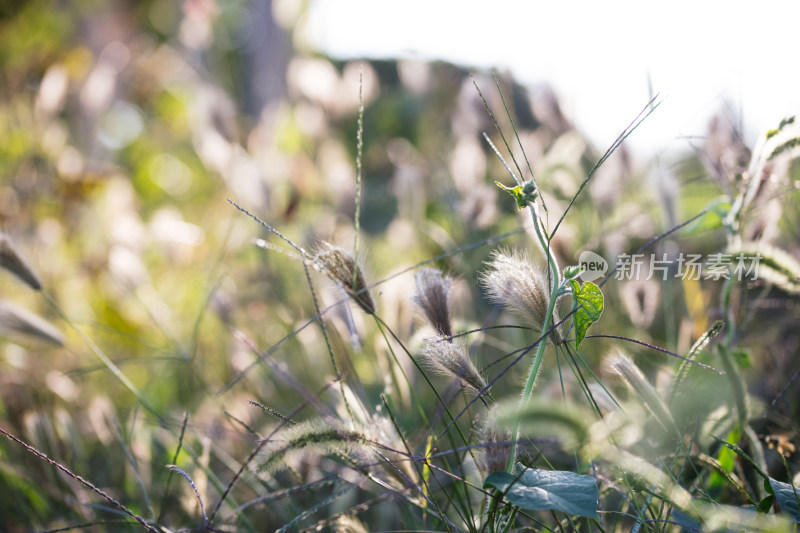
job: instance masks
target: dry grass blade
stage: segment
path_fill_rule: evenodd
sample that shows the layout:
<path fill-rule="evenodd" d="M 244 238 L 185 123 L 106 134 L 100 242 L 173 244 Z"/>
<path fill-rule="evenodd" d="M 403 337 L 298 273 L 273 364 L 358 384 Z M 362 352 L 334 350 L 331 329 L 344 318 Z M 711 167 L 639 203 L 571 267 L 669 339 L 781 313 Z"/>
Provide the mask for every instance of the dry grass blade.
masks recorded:
<path fill-rule="evenodd" d="M 11 242 L 10 238 L 5 233 L 0 233 L 0 266 L 15 275 L 29 286 L 35 290 L 40 290 L 42 286 L 41 280 L 24 258 L 18 252 Z"/>
<path fill-rule="evenodd" d="M 0 334 L 20 334 L 35 337 L 58 346 L 62 346 L 64 341 L 63 334 L 56 327 L 37 315 L 6 300 L 0 300 Z"/>

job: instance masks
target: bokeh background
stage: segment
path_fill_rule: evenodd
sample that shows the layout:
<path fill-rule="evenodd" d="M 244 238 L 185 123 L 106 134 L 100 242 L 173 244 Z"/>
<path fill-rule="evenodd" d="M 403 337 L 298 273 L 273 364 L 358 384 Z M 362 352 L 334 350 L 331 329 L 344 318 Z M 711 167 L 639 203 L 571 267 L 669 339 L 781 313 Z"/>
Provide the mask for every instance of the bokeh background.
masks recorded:
<path fill-rule="evenodd" d="M 47 338 L 46 330 L 4 324 L 0 356 L 0 425 L 111 493 L 137 512 L 178 528 L 198 523 L 195 495 L 163 466 L 175 462 L 191 473 L 206 502 L 213 502 L 272 420 L 248 402 L 257 401 L 285 414 L 334 375 L 318 327 L 306 327 L 256 365 L 257 356 L 305 325 L 317 313 L 299 261 L 264 246 L 286 246 L 226 201 L 233 200 L 308 249 L 320 238 L 350 247 L 355 239 L 357 118 L 360 89 L 365 109 L 360 248 L 372 280 L 388 279 L 376 289 L 381 315 L 413 349 L 424 335 L 410 300 L 414 272 L 390 277 L 426 259 L 456 275 L 456 320 L 462 330 L 483 325 L 492 311 L 475 282 L 493 246 L 481 244 L 524 224 L 492 181 L 511 182 L 480 134 L 497 135 L 474 84 L 478 85 L 506 131 L 511 128 L 489 67 L 499 66 L 498 82 L 552 215 L 561 213 L 604 151 L 664 84 L 676 87 L 650 120 L 601 169 L 562 226 L 554 245 L 564 265 L 575 261 L 583 249 L 611 258 L 633 250 L 733 190 L 758 135 L 794 111 L 796 92 L 785 25 L 796 19 L 772 4 L 750 21 L 757 29 L 775 23 L 768 38 L 750 32 L 739 10 L 728 28 L 728 3 L 701 17 L 689 9 L 662 27 L 655 12 L 637 18 L 633 33 L 619 35 L 633 4 L 605 14 L 596 5 L 576 13 L 516 11 L 517 5 L 426 7 L 324 2 L 202 0 L 0 2 L 0 225 L 43 282 L 36 292 L 5 271 L 0 278 L 3 300 L 47 320 L 64 338 Z M 603 332 L 630 335 L 681 353 L 719 316 L 718 285 L 667 283 L 609 284 Z M 93 494 L 9 441 L 0 447 L 0 519 L 9 530 L 48 529 L 115 519 Z M 785 387 L 798 367 L 795 299 L 764 287 L 765 306 L 742 316 L 759 327 L 741 329 L 740 357 L 752 389 L 767 405 Z M 373 406 L 392 371 L 385 343 L 359 314 L 336 308 L 329 315 L 333 345 Z M 797 254 L 798 172 L 791 166 L 780 179 L 764 187 L 750 215 L 749 235 Z M 725 247 L 725 236 L 711 220 L 692 233 L 665 240 L 656 251 L 709 253 Z M 224 507 L 236 527 L 284 523 L 298 508 L 262 505 L 238 514 Z M 763 431 L 795 435 L 796 386 L 762 423 Z M 644 66 L 633 53 L 652 30 L 663 58 L 680 42 L 677 67 Z M 523 342 L 522 338 L 487 335 L 477 358 L 482 368 Z M 275 489 L 249 481 L 236 489 L 241 504 Z M 705 81 L 720 70 L 741 81 L 727 91 Z M 314 278 L 323 307 L 338 300 L 320 275 Z M 586 360 L 597 362 L 609 345 L 601 341 L 586 345 Z M 533 248 L 524 232 L 502 239 L 505 245 Z M 504 387 L 514 397 L 524 375 L 520 369 Z M 664 360 L 650 356 L 642 363 L 655 376 Z M 760 51 L 732 63 L 727 57 L 751 46 Z M 409 41 L 383 46 L 380 29 L 390 41 L 398 31 Z M 475 57 L 458 44 L 466 38 L 477 45 Z M 705 87 L 687 105 L 686 94 L 694 87 Z M 429 46 L 432 35 L 452 52 Z M 470 14 L 462 27 L 453 10 Z M 689 20 L 693 32 L 680 31 L 679 22 Z M 497 40 L 497 27 L 514 39 Z M 722 26 L 726 38 L 709 38 Z M 346 35 L 360 46 L 342 44 Z"/>

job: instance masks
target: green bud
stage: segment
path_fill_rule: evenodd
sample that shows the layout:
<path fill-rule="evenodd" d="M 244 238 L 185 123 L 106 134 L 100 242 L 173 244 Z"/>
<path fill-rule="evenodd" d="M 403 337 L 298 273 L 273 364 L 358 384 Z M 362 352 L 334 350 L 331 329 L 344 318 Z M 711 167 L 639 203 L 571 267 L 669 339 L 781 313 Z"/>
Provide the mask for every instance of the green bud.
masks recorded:
<path fill-rule="evenodd" d="M 519 185 L 515 187 L 507 187 L 499 182 L 495 181 L 496 185 L 507 192 L 515 198 L 518 208 L 523 209 L 537 198 L 538 194 L 536 187 L 532 182 L 527 182 L 523 185 Z"/>
<path fill-rule="evenodd" d="M 577 277 L 580 273 L 584 271 L 584 267 L 576 265 L 572 266 L 569 266 L 564 269 L 564 278 L 568 280 Z"/>

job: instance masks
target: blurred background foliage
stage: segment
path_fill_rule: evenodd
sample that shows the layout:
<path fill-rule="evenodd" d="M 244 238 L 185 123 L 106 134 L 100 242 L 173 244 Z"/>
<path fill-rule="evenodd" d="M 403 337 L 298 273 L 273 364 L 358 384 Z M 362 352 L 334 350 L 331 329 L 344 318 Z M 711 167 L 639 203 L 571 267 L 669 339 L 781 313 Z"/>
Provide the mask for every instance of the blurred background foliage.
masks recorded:
<path fill-rule="evenodd" d="M 188 420 L 178 464 L 193 476 L 206 502 L 212 502 L 273 421 L 247 402 L 257 401 L 287 414 L 303 397 L 278 370 L 287 372 L 309 392 L 328 384 L 333 372 L 317 326 L 306 327 L 271 354 L 275 361 L 248 370 L 256 358 L 247 341 L 264 352 L 317 314 L 299 261 L 254 245 L 256 238 L 283 245 L 225 200 L 232 199 L 308 249 L 318 238 L 350 246 L 354 239 L 356 132 L 360 71 L 363 67 L 364 153 L 361 251 L 372 280 L 382 279 L 420 262 L 517 229 L 525 222 L 491 182 L 510 180 L 480 135 L 497 135 L 466 68 L 419 61 L 333 61 L 308 48 L 303 39 L 304 2 L 224 0 L 76 1 L 0 1 L 0 221 L 2 228 L 41 278 L 46 298 L 5 274 L 0 278 L 4 298 L 47 319 L 64 333 L 63 346 L 11 330 L 0 344 L 0 423 L 6 429 L 113 494 L 134 511 L 176 528 L 198 522 L 193 494 L 163 466 L 173 462 L 184 417 Z M 621 148 L 603 166 L 560 229 L 554 245 L 563 265 L 574 263 L 582 250 L 593 250 L 609 259 L 633 250 L 704 208 L 710 201 L 736 187 L 735 177 L 749 161 L 749 149 L 737 138 L 736 121 L 723 111 L 679 161 L 640 162 Z M 545 86 L 527 89 L 500 75 L 499 81 L 554 224 L 600 155 L 561 112 L 556 95 Z M 609 283 L 605 315 L 595 330 L 632 337 L 682 353 L 719 315 L 718 284 L 672 281 Z M 0 519 L 9 530 L 48 529 L 114 518 L 93 494 L 8 441 L 0 448 Z M 763 285 L 736 293 L 743 299 L 760 290 L 763 309 L 742 307 L 742 319 L 758 326 L 740 329 L 741 362 L 764 405 L 776 396 L 799 366 L 796 299 Z M 335 351 L 373 406 L 394 367 L 373 325 L 339 307 L 329 313 Z M 799 218 L 796 168 L 766 186 L 750 215 L 748 232 L 797 256 Z M 493 246 L 479 246 L 438 259 L 437 265 L 457 276 L 456 322 L 463 329 L 482 326 L 492 310 L 476 286 L 477 274 Z M 379 313 L 414 350 L 423 335 L 410 300 L 413 271 L 388 280 L 377 289 Z M 712 228 L 666 238 L 653 251 L 711 253 L 725 248 L 725 233 Z M 774 406 L 765 409 L 760 431 L 796 435 L 796 385 Z M 525 342 L 523 334 L 485 335 L 475 358 L 491 377 L 502 368 L 490 363 Z M 253 506 L 240 519 L 239 526 L 283 523 L 304 505 L 295 507 Z M 475 72 L 475 80 L 504 127 L 511 130 L 492 76 Z M 90 338 L 146 398 L 149 409 L 99 359 L 78 332 Z M 273 489 L 249 480 L 233 496 L 241 504 Z M 584 357 L 595 364 L 611 345 L 602 339 L 584 343 Z M 656 377 L 666 357 L 645 350 L 639 363 Z M 524 372 L 519 368 L 495 394 L 516 396 Z M 532 249 L 530 235 L 516 234 L 502 240 L 505 245 Z M 314 276 L 324 306 L 340 297 Z M 541 394 L 561 394 L 556 378 Z M 620 131 L 634 117 L 620 117 Z"/>

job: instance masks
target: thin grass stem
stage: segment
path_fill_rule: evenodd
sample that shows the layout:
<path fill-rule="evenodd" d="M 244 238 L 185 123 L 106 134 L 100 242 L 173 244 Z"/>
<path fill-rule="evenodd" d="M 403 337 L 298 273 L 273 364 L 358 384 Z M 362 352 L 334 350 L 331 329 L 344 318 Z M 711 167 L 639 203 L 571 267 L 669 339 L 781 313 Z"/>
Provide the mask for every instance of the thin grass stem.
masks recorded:
<path fill-rule="evenodd" d="M 623 131 L 595 165 L 581 184 L 562 214 L 550 234 L 550 239 L 554 236 L 560 225 L 575 202 L 586 186 L 593 177 L 597 171 L 628 137 L 631 134 L 657 109 L 660 104 L 655 102 L 659 95 L 655 95 L 648 103 L 637 116 Z"/>
<path fill-rule="evenodd" d="M 90 490 L 100 496 L 114 507 L 132 518 L 142 525 L 146 529 L 154 533 L 160 533 L 158 529 L 154 527 L 143 518 L 133 512 L 124 505 L 99 488 L 94 485 L 81 476 L 74 473 L 63 465 L 52 459 L 42 452 L 18 438 L 4 429 L 0 427 L 0 432 L 8 438 L 21 446 L 27 451 L 39 458 L 50 464 L 69 477 L 77 481 L 82 485 Z"/>
<path fill-rule="evenodd" d="M 359 87 L 358 108 L 357 135 L 356 176 L 355 207 L 354 224 L 354 235 L 353 256 L 358 258 L 360 229 L 360 217 L 362 197 L 362 172 L 363 150 L 364 113 L 363 96 L 363 65 L 359 67 Z M 354 269 L 352 284 L 353 291 L 357 291 L 357 270 Z"/>

